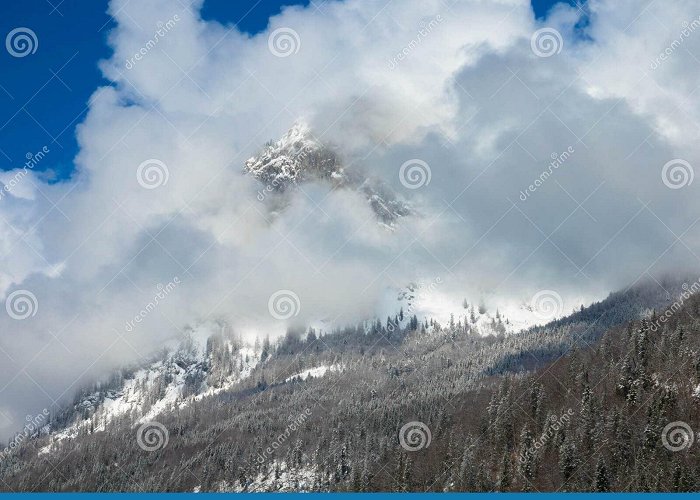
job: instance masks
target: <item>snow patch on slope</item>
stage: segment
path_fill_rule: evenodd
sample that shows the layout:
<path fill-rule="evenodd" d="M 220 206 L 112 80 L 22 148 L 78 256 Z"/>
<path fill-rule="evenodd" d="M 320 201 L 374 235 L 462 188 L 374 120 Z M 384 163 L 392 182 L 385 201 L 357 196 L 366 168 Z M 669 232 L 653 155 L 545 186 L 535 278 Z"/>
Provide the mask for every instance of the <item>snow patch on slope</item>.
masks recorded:
<path fill-rule="evenodd" d="M 301 372 L 291 376 L 285 379 L 286 383 L 298 380 L 306 381 L 309 377 L 316 378 L 323 377 L 329 372 L 333 373 L 336 372 L 340 372 L 343 370 L 340 364 L 335 364 L 331 365 L 323 365 L 305 370 Z"/>
<path fill-rule="evenodd" d="M 438 277 L 433 279 L 410 284 L 402 289 L 388 288 L 377 308 L 377 317 L 384 323 L 388 317 L 394 326 L 405 328 L 414 314 L 421 324 L 432 319 L 447 328 L 453 321 L 455 326 L 480 336 L 518 333 L 533 326 L 544 324 L 568 314 L 563 305 L 550 317 L 543 314 L 527 301 L 503 300 L 485 300 L 481 298 L 462 298 L 446 293 L 441 289 L 443 281 Z"/>

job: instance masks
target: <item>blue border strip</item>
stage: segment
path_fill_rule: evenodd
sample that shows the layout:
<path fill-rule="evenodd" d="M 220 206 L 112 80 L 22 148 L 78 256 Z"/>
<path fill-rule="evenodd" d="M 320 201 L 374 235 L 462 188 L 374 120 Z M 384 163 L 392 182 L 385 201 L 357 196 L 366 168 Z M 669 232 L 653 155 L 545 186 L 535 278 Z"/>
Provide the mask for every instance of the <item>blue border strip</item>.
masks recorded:
<path fill-rule="evenodd" d="M 0 493 L 0 500 L 24 497 L 35 499 L 47 499 L 55 494 L 63 498 L 78 497 L 84 499 L 89 497 L 114 498 L 134 497 L 143 499 L 168 498 L 185 498 L 200 499 L 204 497 L 213 498 L 219 498 L 223 496 L 233 496 L 250 500 L 269 499 L 274 498 L 278 499 L 282 496 L 289 498 L 305 499 L 338 498 L 366 497 L 379 498 L 383 497 L 396 499 L 401 496 L 408 496 L 414 498 L 424 498 L 434 500 L 459 497 L 474 499 L 484 499 L 496 496 L 522 500 L 532 500 L 538 498 L 546 498 L 550 500 L 557 498 L 575 498 L 581 500 L 594 500 L 602 497 L 639 498 L 671 498 L 676 499 L 684 497 L 698 499 L 698 493 L 544 493 L 449 493 Z"/>

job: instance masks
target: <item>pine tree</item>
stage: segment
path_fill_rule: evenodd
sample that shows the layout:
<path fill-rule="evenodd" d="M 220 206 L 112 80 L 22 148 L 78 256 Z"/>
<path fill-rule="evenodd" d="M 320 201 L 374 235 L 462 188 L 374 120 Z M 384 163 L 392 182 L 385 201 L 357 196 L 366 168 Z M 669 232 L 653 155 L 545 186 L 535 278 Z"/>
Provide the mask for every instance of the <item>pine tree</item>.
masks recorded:
<path fill-rule="evenodd" d="M 536 462 L 535 451 L 533 444 L 533 436 L 526 424 L 523 428 L 520 434 L 520 450 L 518 464 L 518 471 L 523 480 L 523 491 L 531 491 L 533 482 L 535 475 Z"/>
<path fill-rule="evenodd" d="M 610 489 L 610 485 L 607 468 L 604 460 L 601 456 L 596 466 L 594 485 L 594 490 L 597 492 L 608 492 Z"/>
<path fill-rule="evenodd" d="M 564 488 L 571 479 L 578 468 L 580 463 L 580 459 L 578 450 L 574 442 L 567 436 L 559 448 L 559 469 L 564 481 Z"/>
<path fill-rule="evenodd" d="M 504 492 L 510 488 L 512 479 L 511 474 L 511 464 L 510 453 L 506 450 L 503 454 L 501 461 L 501 464 L 499 478 L 497 483 L 497 487 L 499 491 Z"/>

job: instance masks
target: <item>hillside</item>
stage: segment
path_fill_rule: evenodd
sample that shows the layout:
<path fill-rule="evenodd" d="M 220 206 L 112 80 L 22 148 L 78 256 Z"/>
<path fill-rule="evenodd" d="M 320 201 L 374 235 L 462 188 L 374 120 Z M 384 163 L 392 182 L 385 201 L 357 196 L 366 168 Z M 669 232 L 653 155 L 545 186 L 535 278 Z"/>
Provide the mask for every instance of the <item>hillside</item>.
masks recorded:
<path fill-rule="evenodd" d="M 686 453 L 669 454 L 660 444 L 659 432 L 672 420 L 698 423 L 692 396 L 699 382 L 698 302 L 694 297 L 661 328 L 651 331 L 655 316 L 641 317 L 667 300 L 665 294 L 647 285 L 616 294 L 567 318 L 514 335 L 477 337 L 464 330 L 410 318 L 405 328 L 392 331 L 379 322 L 320 336 L 315 332 L 291 333 L 275 345 L 264 342 L 248 351 L 223 333 L 210 338 L 202 350 L 193 342 L 134 372 L 124 373 L 110 383 L 85 390 L 44 435 L 28 441 L 2 461 L 0 477 L 8 490 L 200 491 L 337 490 L 455 490 L 459 491 L 588 489 L 637 490 L 667 489 L 676 476 L 678 489 L 693 488 L 696 464 Z M 401 429 L 409 423 L 403 442 L 399 438 Z M 556 432 L 548 430 L 551 422 L 559 422 Z"/>

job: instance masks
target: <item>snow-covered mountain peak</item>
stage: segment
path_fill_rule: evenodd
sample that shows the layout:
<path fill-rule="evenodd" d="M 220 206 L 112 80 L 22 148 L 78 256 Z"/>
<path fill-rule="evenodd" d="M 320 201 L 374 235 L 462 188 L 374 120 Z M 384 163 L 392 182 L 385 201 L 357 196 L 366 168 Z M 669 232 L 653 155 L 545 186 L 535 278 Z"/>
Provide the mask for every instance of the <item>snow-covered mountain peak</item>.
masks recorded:
<path fill-rule="evenodd" d="M 310 128 L 304 121 L 297 121 L 291 129 L 277 141 L 269 141 L 257 156 L 252 157 L 246 161 L 244 171 L 264 183 L 271 185 L 275 191 L 282 192 L 292 185 L 319 178 L 329 177 L 333 174 L 340 179 L 345 177 L 334 152 L 326 147 L 312 135 Z"/>
<path fill-rule="evenodd" d="M 313 182 L 327 185 L 332 189 L 349 189 L 361 193 L 377 217 L 378 222 L 392 229 L 400 218 L 414 213 L 410 205 L 395 194 L 380 180 L 363 174 L 356 170 L 347 170 L 344 166 L 342 160 L 335 150 L 322 143 L 312 132 L 310 127 L 304 121 L 297 121 L 289 131 L 278 140 L 269 142 L 257 155 L 247 160 L 244 167 L 244 172 L 252 176 L 266 186 L 257 196 L 260 201 L 271 201 L 274 212 L 284 209 L 289 202 L 280 196 L 304 183 Z"/>

